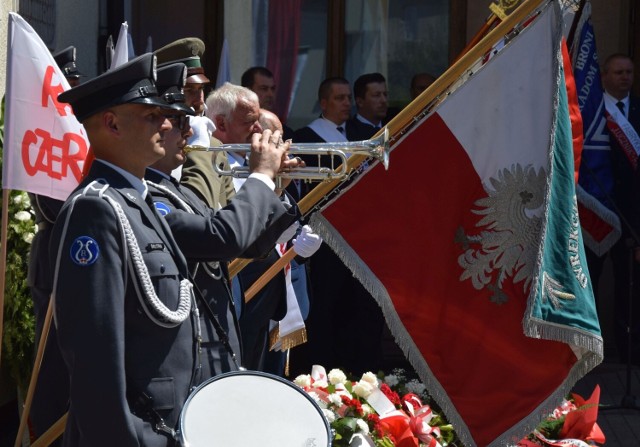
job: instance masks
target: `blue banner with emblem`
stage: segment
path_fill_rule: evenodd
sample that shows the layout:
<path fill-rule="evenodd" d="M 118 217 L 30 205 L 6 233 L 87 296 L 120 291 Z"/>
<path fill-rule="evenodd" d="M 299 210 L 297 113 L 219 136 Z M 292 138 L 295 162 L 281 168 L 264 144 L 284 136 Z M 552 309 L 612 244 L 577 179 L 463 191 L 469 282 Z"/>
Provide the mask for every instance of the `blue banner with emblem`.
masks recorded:
<path fill-rule="evenodd" d="M 614 211 L 611 200 L 613 188 L 613 178 L 611 165 L 609 136 L 606 124 L 604 101 L 596 48 L 595 35 L 591 20 L 591 5 L 587 0 L 579 17 L 574 40 L 570 45 L 573 70 L 584 129 L 584 143 L 579 174 L 579 182 L 577 190 L 580 214 L 585 245 L 599 256 L 607 252 L 620 236 L 620 221 Z"/>

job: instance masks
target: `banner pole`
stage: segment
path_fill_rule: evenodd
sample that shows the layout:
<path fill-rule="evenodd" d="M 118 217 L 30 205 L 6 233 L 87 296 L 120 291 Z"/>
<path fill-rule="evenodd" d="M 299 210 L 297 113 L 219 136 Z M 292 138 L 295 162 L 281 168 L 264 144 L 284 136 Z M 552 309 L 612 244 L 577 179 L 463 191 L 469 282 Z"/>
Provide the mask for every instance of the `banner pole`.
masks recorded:
<path fill-rule="evenodd" d="M 28 389 L 23 408 L 20 420 L 20 423 L 14 447 L 20 447 L 25 428 L 26 428 L 35 391 L 48 336 L 50 332 L 53 310 L 53 299 L 50 299 L 43 325 L 41 337 L 40 338 Z"/>
<path fill-rule="evenodd" d="M 47 447 L 64 433 L 65 428 L 68 417 L 68 411 L 57 421 L 44 433 L 37 439 L 31 444 L 31 447 Z"/>

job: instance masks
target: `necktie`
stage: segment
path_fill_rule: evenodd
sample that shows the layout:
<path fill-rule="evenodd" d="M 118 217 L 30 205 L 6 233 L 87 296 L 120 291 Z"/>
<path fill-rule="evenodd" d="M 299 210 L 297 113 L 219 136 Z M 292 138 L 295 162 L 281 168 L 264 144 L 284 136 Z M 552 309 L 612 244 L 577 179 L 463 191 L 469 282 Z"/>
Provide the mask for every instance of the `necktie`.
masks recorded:
<path fill-rule="evenodd" d="M 623 101 L 618 101 L 616 104 L 616 105 L 623 115 L 624 116 L 626 116 L 625 111 L 624 105 L 625 107 L 625 105 Z"/>
<path fill-rule="evenodd" d="M 341 126 L 339 126 L 336 128 L 338 132 L 344 135 L 344 128 Z"/>

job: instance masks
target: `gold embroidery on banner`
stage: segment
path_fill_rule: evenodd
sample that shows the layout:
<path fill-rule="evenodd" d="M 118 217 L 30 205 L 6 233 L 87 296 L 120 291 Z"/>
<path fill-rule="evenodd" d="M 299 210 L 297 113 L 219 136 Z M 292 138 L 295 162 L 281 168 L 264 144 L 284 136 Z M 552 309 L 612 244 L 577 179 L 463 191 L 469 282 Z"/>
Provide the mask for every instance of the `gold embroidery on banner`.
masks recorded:
<path fill-rule="evenodd" d="M 507 11 L 514 8 L 518 4 L 519 0 L 498 0 L 497 4 L 492 2 L 489 7 L 492 13 L 496 15 L 499 19 L 504 21 L 508 15 Z"/>

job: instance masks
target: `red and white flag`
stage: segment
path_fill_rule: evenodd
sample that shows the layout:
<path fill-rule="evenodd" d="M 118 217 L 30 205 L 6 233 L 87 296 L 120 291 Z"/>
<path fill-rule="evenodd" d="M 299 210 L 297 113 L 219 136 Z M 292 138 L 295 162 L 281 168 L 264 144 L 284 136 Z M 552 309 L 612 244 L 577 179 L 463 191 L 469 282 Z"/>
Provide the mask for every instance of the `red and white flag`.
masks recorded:
<path fill-rule="evenodd" d="M 77 120 L 69 104 L 58 103 L 57 96 L 70 87 L 49 51 L 33 28 L 19 14 L 9 13 L 9 30 L 7 60 L 5 143 L 3 157 L 3 188 L 26 191 L 65 201 L 69 194 L 79 183 L 89 144 L 84 128 Z"/>
<path fill-rule="evenodd" d="M 378 163 L 311 220 L 311 226 L 329 243 L 379 303 L 396 340 L 466 445 L 501 446 L 515 444 L 557 406 L 578 379 L 602 361 L 602 339 L 586 264 L 576 204 L 571 131 L 560 49 L 562 31 L 558 2 L 545 2 L 541 14 L 462 84 L 406 134 L 393 146 L 388 172 Z"/>

